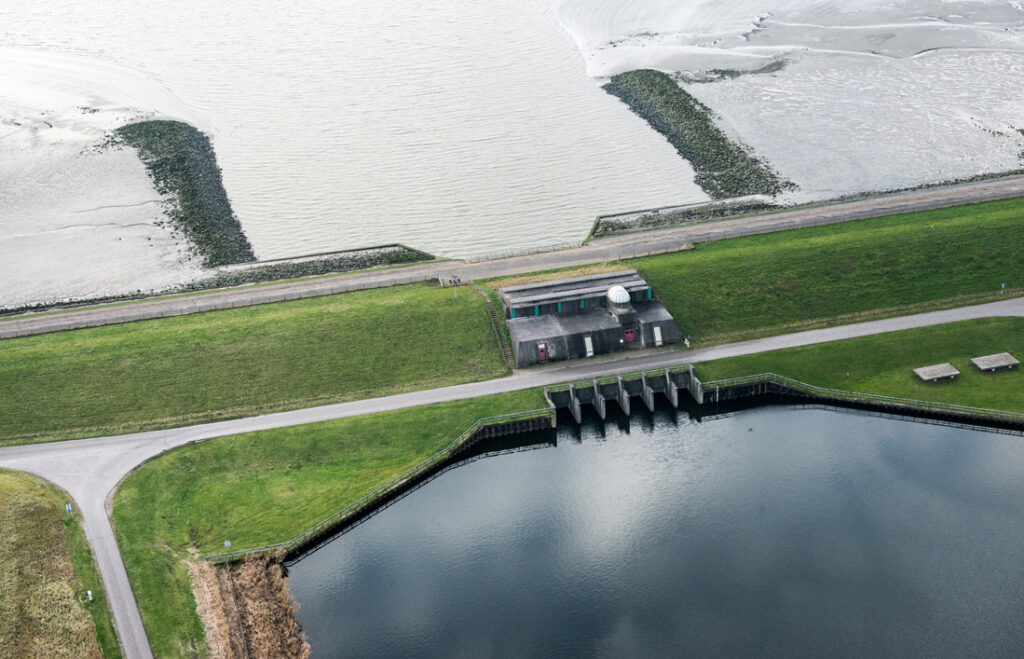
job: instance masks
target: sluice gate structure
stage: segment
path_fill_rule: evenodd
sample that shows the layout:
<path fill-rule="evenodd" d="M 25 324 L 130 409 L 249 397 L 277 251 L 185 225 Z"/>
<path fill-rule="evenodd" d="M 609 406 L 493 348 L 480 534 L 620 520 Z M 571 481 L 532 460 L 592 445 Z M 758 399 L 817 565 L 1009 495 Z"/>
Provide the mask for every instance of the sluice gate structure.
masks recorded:
<path fill-rule="evenodd" d="M 653 371 L 638 372 L 552 386 L 545 389 L 545 394 L 552 410 L 567 409 L 577 423 L 582 423 L 582 410 L 584 405 L 591 405 L 602 420 L 606 418 L 609 404 L 617 404 L 624 414 L 630 415 L 633 397 L 639 398 L 648 410 L 653 411 L 655 407 L 655 394 L 663 394 L 675 409 L 679 407 L 680 390 L 687 392 L 699 403 L 703 403 L 703 389 L 691 366 L 681 366 Z"/>

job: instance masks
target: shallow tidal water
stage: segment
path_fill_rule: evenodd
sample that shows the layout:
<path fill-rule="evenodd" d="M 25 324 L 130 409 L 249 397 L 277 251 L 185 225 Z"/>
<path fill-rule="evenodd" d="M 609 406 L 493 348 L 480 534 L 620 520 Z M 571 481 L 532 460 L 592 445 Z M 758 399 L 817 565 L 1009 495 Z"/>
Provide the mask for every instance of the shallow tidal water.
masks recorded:
<path fill-rule="evenodd" d="M 587 77 L 583 57 L 556 19 L 550 0 L 431 3 L 357 0 L 265 3 L 185 1 L 172 3 L 143 3 L 115 0 L 86 4 L 64 0 L 43 4 L 29 0 L 4 0 L 0 5 L 0 43 L 120 64 L 164 87 L 199 116 L 212 138 L 229 198 L 259 258 L 268 259 L 398 242 L 444 256 L 476 256 L 583 240 L 598 214 L 707 200 L 693 181 L 693 170 L 664 139 Z"/>
<path fill-rule="evenodd" d="M 565 422 L 558 430 L 480 445 L 475 452 L 508 452 L 462 463 L 290 566 L 290 589 L 301 606 L 298 616 L 317 657 L 724 656 L 1022 656 L 1024 648 L 1024 440 L 1019 436 L 832 409 L 773 406 L 744 410 L 699 421 L 669 409 L 603 423 L 591 416 L 581 429 Z"/>
<path fill-rule="evenodd" d="M 158 290 L 199 277 L 204 272 L 169 228 L 162 226 L 160 198 L 138 165 L 94 153 L 106 130 L 129 121 L 166 117 L 191 122 L 211 136 L 229 198 L 259 259 L 269 259 L 400 242 L 444 257 L 479 257 L 580 242 L 598 215 L 707 201 L 693 181 L 693 170 L 658 133 L 599 87 L 609 75 L 636 68 L 656 68 L 691 80 L 713 70 L 751 71 L 770 65 L 770 72 L 683 85 L 714 113 L 718 126 L 800 187 L 780 200 L 798 202 L 1020 169 L 1024 160 L 1024 6 L 1017 0 L 733 0 L 549 0 L 453 2 L 260 2 L 182 0 L 171 3 L 2 0 L 0 9 L 0 307 Z"/>

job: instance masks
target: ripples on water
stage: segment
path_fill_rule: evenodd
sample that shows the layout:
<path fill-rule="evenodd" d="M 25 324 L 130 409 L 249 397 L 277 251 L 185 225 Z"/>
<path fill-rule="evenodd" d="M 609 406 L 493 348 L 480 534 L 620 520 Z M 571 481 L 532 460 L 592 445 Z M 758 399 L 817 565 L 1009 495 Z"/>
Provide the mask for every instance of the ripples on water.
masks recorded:
<path fill-rule="evenodd" d="M 581 430 L 567 422 L 555 433 L 533 435 L 537 450 L 483 459 L 449 471 L 290 568 L 290 589 L 302 607 L 297 614 L 318 656 L 593 656 L 626 657 L 681 656 L 1020 656 L 1024 650 L 1024 484 L 1024 448 L 1019 437 L 837 410 L 778 407 L 753 409 L 699 423 L 668 410 L 602 424 L 592 417 Z"/>
<path fill-rule="evenodd" d="M 103 58 L 140 70 L 191 106 L 210 126 L 230 197 L 259 257 L 270 258 L 398 241 L 446 256 L 470 256 L 581 240 L 597 214 L 706 200 L 692 181 L 692 171 L 659 136 L 588 78 L 646 66 L 672 71 L 755 66 L 778 56 L 792 61 L 784 71 L 690 88 L 717 113 L 724 128 L 802 187 L 795 199 L 821 198 L 868 189 L 883 189 L 1019 167 L 1024 116 L 1018 73 L 1024 67 L 1023 10 L 1018 2 L 922 0 L 837 3 L 820 0 L 639 0 L 546 0 L 427 3 L 421 1 L 208 3 L 195 0 L 167 3 L 6 0 L 0 5 L 0 37 L 3 43 Z"/>
<path fill-rule="evenodd" d="M 426 3 L 417 1 L 268 3 L 210 2 L 145 3 L 112 0 L 96 3 L 5 1 L 0 8 L 0 34 L 6 43 L 90 54 L 134 67 L 163 84 L 210 123 L 228 194 L 260 259 L 398 241 L 446 256 L 468 256 L 583 239 L 597 214 L 703 200 L 707 197 L 692 183 L 692 170 L 662 138 L 585 76 L 585 64 L 569 36 L 559 26 L 547 1 Z"/>

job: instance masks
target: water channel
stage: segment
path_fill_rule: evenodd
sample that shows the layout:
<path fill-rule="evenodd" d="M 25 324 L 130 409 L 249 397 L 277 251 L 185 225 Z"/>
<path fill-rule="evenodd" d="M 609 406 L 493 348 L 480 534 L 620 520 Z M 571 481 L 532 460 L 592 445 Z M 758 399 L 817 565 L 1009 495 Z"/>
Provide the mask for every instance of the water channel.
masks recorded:
<path fill-rule="evenodd" d="M 317 657 L 454 656 L 490 657 L 551 656 L 1023 656 L 1024 645 L 1024 439 L 1016 435 L 832 408 L 777 405 L 738 410 L 698 419 L 683 411 L 658 408 L 655 413 L 563 424 L 558 429 L 477 445 L 467 459 L 290 566 L 290 589 L 301 606 L 298 616 Z"/>

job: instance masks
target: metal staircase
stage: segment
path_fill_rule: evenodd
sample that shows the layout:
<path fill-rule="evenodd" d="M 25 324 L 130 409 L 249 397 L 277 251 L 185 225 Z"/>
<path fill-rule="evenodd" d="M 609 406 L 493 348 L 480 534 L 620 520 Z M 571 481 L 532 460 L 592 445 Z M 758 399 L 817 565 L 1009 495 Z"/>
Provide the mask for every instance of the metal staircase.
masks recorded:
<path fill-rule="evenodd" d="M 491 321 L 493 329 L 498 339 L 503 356 L 510 370 L 515 368 L 515 365 L 511 349 L 502 326 L 502 322 L 490 297 L 485 290 L 474 283 L 470 282 L 471 284 L 484 299 Z"/>

